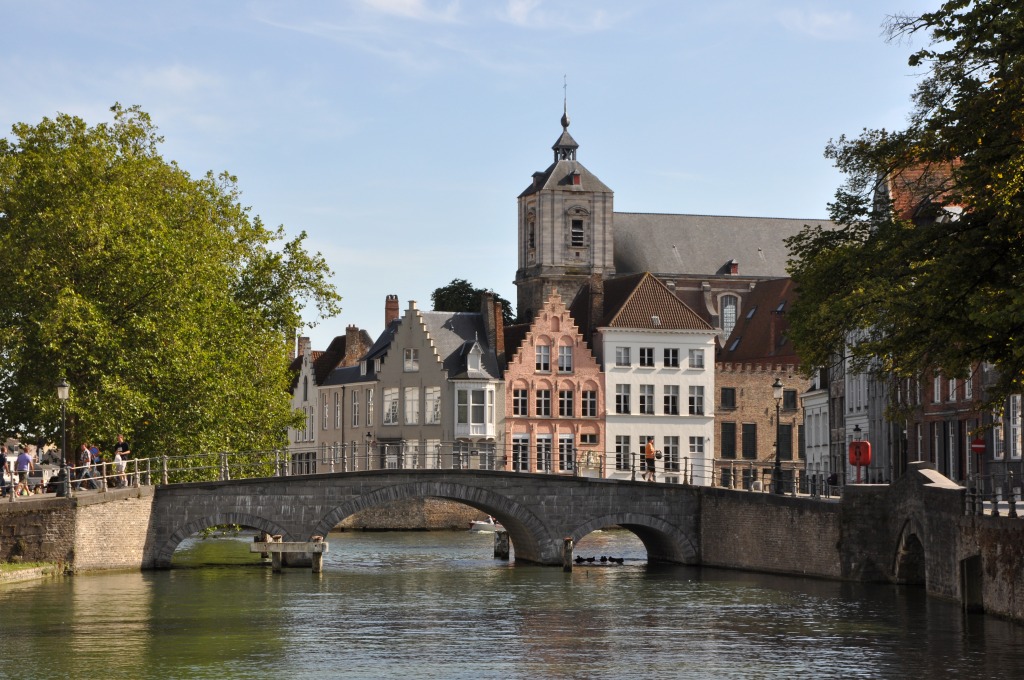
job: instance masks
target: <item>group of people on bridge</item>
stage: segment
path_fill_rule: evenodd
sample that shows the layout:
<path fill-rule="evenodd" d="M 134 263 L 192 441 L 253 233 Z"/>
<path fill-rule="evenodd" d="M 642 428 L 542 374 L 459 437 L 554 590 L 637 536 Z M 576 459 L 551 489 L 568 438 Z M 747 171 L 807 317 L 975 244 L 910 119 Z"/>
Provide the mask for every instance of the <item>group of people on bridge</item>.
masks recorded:
<path fill-rule="evenodd" d="M 128 486 L 127 462 L 131 452 L 129 444 L 126 442 L 123 434 L 118 434 L 116 442 L 113 447 L 112 466 L 112 475 L 108 475 L 107 463 L 98 447 L 87 442 L 81 444 L 77 459 L 77 464 L 74 468 L 74 490 L 81 490 L 86 484 L 89 489 L 99 489 L 105 484 L 112 486 Z"/>
<path fill-rule="evenodd" d="M 105 486 L 128 486 L 127 467 L 131 449 L 123 434 L 118 434 L 109 461 L 97 446 L 88 442 L 82 443 L 74 462 L 69 465 L 61 465 L 63 458 L 62 453 L 44 454 L 42 447 L 20 444 L 4 447 L 12 453 L 3 452 L 0 479 L 0 498 L 12 493 L 14 497 L 54 492 L 62 495 L 70 482 L 75 490 L 90 489 L 100 489 Z M 47 479 L 43 474 L 31 474 L 49 464 L 61 466 L 59 470 Z"/>

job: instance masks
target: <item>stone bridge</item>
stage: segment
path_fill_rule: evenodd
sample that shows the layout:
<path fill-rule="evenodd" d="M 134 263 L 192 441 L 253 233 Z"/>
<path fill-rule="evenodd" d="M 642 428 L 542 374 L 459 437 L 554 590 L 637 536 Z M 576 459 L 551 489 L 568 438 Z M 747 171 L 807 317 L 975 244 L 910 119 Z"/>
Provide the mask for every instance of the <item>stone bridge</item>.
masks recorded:
<path fill-rule="evenodd" d="M 577 540 L 602 527 L 618 525 L 635 533 L 647 549 L 649 562 L 700 563 L 699 487 L 549 475 L 465 470 L 396 470 L 281 477 L 247 480 L 166 485 L 156 488 L 152 506 L 144 567 L 169 568 L 175 548 L 188 536 L 213 525 L 236 524 L 282 535 L 284 541 L 308 541 L 313 535 L 325 535 L 343 519 L 358 512 L 400 500 L 430 497 L 460 502 L 496 517 L 508 532 L 517 560 L 549 565 L 561 565 L 564 538 Z"/>

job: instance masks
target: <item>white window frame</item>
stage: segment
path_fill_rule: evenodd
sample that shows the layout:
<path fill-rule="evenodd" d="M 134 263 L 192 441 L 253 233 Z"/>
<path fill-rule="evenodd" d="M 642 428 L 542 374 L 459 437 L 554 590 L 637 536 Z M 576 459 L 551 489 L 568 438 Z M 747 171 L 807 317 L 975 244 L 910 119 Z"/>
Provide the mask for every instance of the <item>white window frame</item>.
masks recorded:
<path fill-rule="evenodd" d="M 652 384 L 640 384 L 638 387 L 639 405 L 638 413 L 642 415 L 653 415 L 655 412 L 655 386 Z"/>
<path fill-rule="evenodd" d="M 383 410 L 382 419 L 382 425 L 399 425 L 398 405 L 399 399 L 399 392 L 398 388 L 384 388 L 382 391 Z"/>
<path fill-rule="evenodd" d="M 557 368 L 559 373 L 571 373 L 573 370 L 573 347 L 570 345 L 558 345 L 558 364 Z"/>
<path fill-rule="evenodd" d="M 688 353 L 688 366 L 692 369 L 705 369 L 705 356 L 704 349 L 690 349 Z"/>
<path fill-rule="evenodd" d="M 704 387 L 701 385 L 689 385 L 688 408 L 689 415 L 705 415 L 704 402 Z"/>
<path fill-rule="evenodd" d="M 419 424 L 419 387 L 406 387 L 404 397 L 405 423 L 409 425 L 415 425 Z"/>
<path fill-rule="evenodd" d="M 419 372 L 419 357 L 417 348 L 405 348 L 403 351 L 403 372 Z"/>
<path fill-rule="evenodd" d="M 621 367 L 627 367 L 631 366 L 630 346 L 617 346 L 615 349 L 615 365 Z"/>
<path fill-rule="evenodd" d="M 550 365 L 551 355 L 551 346 L 546 344 L 537 344 L 535 347 L 535 370 L 538 372 L 548 373 L 551 369 Z"/>
<path fill-rule="evenodd" d="M 424 388 L 424 401 L 425 405 L 424 418 L 424 423 L 429 425 L 441 423 L 441 389 L 438 385 Z"/>

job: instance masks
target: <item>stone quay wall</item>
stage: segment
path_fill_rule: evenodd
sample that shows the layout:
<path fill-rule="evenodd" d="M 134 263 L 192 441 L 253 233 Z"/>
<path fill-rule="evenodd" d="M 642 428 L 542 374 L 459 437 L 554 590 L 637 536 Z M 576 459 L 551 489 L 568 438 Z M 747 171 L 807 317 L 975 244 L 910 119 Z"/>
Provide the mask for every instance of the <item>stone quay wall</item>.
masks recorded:
<path fill-rule="evenodd" d="M 842 578 L 839 556 L 841 505 L 835 501 L 715 488 L 702 489 L 701 510 L 701 531 L 702 565 L 837 579 Z"/>

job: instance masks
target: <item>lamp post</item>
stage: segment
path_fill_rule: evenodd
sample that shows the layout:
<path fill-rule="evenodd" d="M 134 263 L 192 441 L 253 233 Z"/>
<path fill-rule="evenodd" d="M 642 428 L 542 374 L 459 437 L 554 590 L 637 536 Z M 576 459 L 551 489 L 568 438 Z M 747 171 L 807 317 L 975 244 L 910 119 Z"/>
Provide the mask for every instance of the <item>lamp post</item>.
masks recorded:
<path fill-rule="evenodd" d="M 61 455 L 61 469 L 64 481 L 64 496 L 68 498 L 72 497 L 72 489 L 67 460 L 66 414 L 66 403 L 69 397 L 69 385 L 63 376 L 56 386 L 57 395 L 61 405 L 61 414 L 62 418 L 61 425 L 62 442 Z"/>
<path fill-rule="evenodd" d="M 854 425 L 853 432 L 853 440 L 859 442 L 861 439 L 861 435 L 862 431 L 858 423 Z M 856 480 L 857 484 L 861 484 L 861 467 L 858 463 L 857 468 L 857 478 Z"/>
<path fill-rule="evenodd" d="M 773 396 L 776 402 L 776 419 L 775 456 L 773 474 L 773 492 L 780 495 L 784 493 L 782 481 L 782 473 L 779 443 L 780 445 L 780 408 L 783 395 L 783 384 L 777 376 L 772 386 L 773 392 Z"/>

